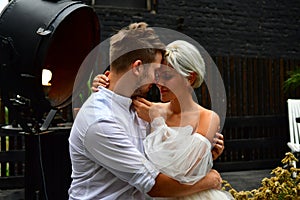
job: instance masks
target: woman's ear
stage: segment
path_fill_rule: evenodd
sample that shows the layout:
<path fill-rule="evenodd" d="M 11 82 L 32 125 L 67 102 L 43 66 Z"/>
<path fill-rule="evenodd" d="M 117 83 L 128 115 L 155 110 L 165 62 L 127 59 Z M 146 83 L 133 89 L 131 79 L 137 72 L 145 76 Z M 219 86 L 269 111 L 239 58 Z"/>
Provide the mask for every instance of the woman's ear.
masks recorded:
<path fill-rule="evenodd" d="M 136 60 L 136 61 L 132 63 L 132 70 L 134 74 L 139 75 L 142 71 L 141 72 L 142 68 L 142 61 L 140 60 Z"/>
<path fill-rule="evenodd" d="M 191 72 L 188 78 L 188 79 L 190 86 L 192 86 L 196 80 L 197 76 L 195 72 Z"/>

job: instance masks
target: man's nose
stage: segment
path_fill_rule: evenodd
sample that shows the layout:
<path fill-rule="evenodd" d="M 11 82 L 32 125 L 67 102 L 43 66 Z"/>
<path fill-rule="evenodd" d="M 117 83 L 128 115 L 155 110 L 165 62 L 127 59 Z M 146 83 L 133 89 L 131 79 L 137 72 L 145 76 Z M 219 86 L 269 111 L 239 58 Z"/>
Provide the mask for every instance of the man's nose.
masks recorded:
<path fill-rule="evenodd" d="M 163 79 L 159 77 L 156 79 L 156 85 L 163 86 L 165 86 L 165 83 Z"/>
<path fill-rule="evenodd" d="M 159 80 L 159 75 L 160 74 L 156 73 L 154 75 L 154 80 L 155 84 L 157 84 Z"/>

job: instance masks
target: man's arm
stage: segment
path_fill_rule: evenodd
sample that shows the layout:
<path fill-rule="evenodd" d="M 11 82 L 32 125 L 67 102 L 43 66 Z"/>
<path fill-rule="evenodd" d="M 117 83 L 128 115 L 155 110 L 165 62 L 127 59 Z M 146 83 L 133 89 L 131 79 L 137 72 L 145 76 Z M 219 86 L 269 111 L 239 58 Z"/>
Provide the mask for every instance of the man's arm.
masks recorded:
<path fill-rule="evenodd" d="M 221 189 L 222 178 L 221 177 L 219 173 L 215 170 L 211 170 L 204 178 L 192 185 L 182 184 L 175 180 L 161 173 L 157 176 L 155 184 L 152 188 L 148 193 L 149 196 L 154 197 L 177 197 L 190 195 L 199 192 L 209 189 Z"/>

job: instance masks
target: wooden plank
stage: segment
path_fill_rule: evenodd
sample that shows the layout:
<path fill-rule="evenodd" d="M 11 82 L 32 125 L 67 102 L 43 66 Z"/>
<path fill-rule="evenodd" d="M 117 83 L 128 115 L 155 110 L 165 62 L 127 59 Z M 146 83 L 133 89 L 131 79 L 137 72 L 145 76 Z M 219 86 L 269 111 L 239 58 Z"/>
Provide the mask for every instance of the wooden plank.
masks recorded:
<path fill-rule="evenodd" d="M 286 103 L 281 103 L 284 102 L 285 102 L 285 97 L 283 87 L 284 81 L 287 79 L 285 78 L 286 66 L 285 67 L 284 63 L 283 59 L 280 59 L 279 64 L 279 79 L 280 83 L 279 87 L 281 88 L 279 96 L 279 104 L 278 102 L 280 110 L 278 111 L 281 113 L 285 111 L 286 109 L 287 111 L 286 107 Z"/>
<path fill-rule="evenodd" d="M 243 149 L 249 149 L 262 148 L 266 149 L 272 147 L 276 147 L 284 145 L 282 142 L 285 138 L 286 137 L 281 137 L 277 136 L 275 137 L 269 137 L 253 138 L 237 139 L 231 140 L 227 140 L 225 141 L 225 145 L 226 149 L 234 150 Z"/>
<path fill-rule="evenodd" d="M 10 151 L 4 151 L 0 152 L 0 162 L 10 162 L 25 161 L 25 150 L 12 150 Z"/>
<path fill-rule="evenodd" d="M 244 161 L 224 162 L 215 162 L 213 168 L 220 172 L 239 171 L 245 170 L 249 170 L 268 169 L 272 169 L 278 167 L 276 166 L 281 166 L 281 159 L 266 159 L 262 160 L 258 160 Z"/>
<path fill-rule="evenodd" d="M 288 125 L 288 117 L 285 115 L 260 115 L 256 116 L 241 116 L 227 117 L 225 121 L 224 129 L 229 128 L 235 128 L 254 127 L 283 127 Z"/>
<path fill-rule="evenodd" d="M 11 189 L 24 188 L 25 186 L 25 180 L 24 176 L 12 176 L 8 177 L 0 177 L 0 188 L 3 190 L 7 189 Z"/>
<path fill-rule="evenodd" d="M 249 94 L 249 82 L 251 81 L 248 81 L 249 75 L 247 65 L 247 60 L 244 58 L 241 62 L 242 74 L 241 72 L 242 81 L 243 85 L 242 86 L 242 104 L 242 108 L 244 115 L 249 115 L 249 105 L 250 101 L 249 96 L 252 96 L 250 95 Z"/>
<path fill-rule="evenodd" d="M 0 151 L 6 151 L 6 138 L 7 137 L 3 136 L 1 138 L 0 136 L 1 142 Z M 1 166 L 1 172 L 0 176 L 5 176 L 6 174 L 6 167 L 4 167 L 2 166 L 6 166 L 6 162 L 0 162 Z"/>

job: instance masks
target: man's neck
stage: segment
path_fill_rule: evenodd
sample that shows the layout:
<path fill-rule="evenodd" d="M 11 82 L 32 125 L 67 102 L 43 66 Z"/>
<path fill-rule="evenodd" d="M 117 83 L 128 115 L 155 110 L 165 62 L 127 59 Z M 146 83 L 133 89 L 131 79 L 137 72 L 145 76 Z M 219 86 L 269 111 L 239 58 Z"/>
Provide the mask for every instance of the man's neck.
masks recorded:
<path fill-rule="evenodd" d="M 110 80 L 108 89 L 122 96 L 129 97 L 133 94 L 134 90 L 133 85 L 134 87 L 135 83 L 131 81 L 135 80 L 128 76 L 129 73 L 115 73 L 111 72 L 108 77 L 109 79 Z"/>

